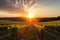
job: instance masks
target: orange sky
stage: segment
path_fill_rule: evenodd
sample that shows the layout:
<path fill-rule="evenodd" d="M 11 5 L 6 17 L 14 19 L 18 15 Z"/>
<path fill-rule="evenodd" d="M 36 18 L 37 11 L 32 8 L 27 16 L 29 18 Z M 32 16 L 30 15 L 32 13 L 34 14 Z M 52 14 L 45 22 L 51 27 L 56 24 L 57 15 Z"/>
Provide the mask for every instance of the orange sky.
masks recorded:
<path fill-rule="evenodd" d="M 26 14 L 31 13 L 34 14 L 36 17 L 56 17 L 56 16 L 60 16 L 60 1 L 59 0 L 38 0 L 39 4 L 34 4 L 34 6 L 32 6 L 31 8 L 29 8 L 29 10 L 26 11 L 24 11 L 25 9 L 24 8 L 21 8 L 22 7 L 19 8 L 13 3 L 12 7 L 10 6 L 8 7 L 6 3 L 4 0 L 0 0 L 0 17 L 21 17 L 22 16 L 22 17 L 25 16 Z M 26 7 L 28 8 L 26 5 L 24 7 L 26 8 Z M 24 9 L 24 10 L 21 9 Z M 29 12 L 27 13 L 27 12 Z M 18 1 L 17 2 L 18 2 Z M 28 4 L 28 3 L 27 3 Z M 14 5 L 15 5 L 15 6 Z M 21 5 L 20 5 L 21 6 Z M 16 7 L 15 6 L 16 6 Z"/>

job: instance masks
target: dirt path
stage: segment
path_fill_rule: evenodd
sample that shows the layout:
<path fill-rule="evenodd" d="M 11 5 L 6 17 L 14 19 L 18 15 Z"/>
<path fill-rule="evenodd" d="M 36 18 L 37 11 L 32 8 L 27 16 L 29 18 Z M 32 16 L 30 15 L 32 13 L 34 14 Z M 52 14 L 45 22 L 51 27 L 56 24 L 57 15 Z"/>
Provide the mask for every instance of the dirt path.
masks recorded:
<path fill-rule="evenodd" d="M 19 35 L 19 38 L 16 40 L 41 40 L 40 35 L 38 31 L 34 25 L 32 24 L 31 24 L 27 27 L 23 27 L 25 28 L 21 29 L 18 35 Z"/>

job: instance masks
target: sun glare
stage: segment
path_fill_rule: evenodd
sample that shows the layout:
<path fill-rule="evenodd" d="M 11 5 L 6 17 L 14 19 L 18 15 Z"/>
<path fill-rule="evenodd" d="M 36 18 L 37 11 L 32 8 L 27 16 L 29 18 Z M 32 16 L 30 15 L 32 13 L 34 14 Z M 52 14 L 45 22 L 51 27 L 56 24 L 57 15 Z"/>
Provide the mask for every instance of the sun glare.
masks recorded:
<path fill-rule="evenodd" d="M 34 16 L 31 12 L 29 15 L 28 13 L 28 18 L 34 18 Z"/>

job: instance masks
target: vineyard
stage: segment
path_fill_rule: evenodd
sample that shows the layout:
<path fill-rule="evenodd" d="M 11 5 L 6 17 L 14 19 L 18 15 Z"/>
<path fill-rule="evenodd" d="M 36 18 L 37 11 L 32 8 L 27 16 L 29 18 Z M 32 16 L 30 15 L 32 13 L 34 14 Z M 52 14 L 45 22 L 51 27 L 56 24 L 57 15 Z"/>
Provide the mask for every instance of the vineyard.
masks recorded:
<path fill-rule="evenodd" d="M 17 40 L 17 38 L 18 28 L 23 28 L 26 24 L 24 23 L 12 21 L 0 20 L 0 40 Z M 20 26 L 21 26 L 22 27 L 20 27 Z"/>
<path fill-rule="evenodd" d="M 6 25 L 2 24 L 0 26 L 0 40 L 13 40 L 13 38 L 17 36 L 17 27 L 14 27 L 10 25 Z"/>
<path fill-rule="evenodd" d="M 43 39 L 47 38 L 47 40 L 60 40 L 60 21 L 53 21 L 51 22 L 46 22 L 44 23 L 44 27 L 41 31 L 41 33 L 43 36 L 42 37 Z"/>
<path fill-rule="evenodd" d="M 32 38 L 34 38 L 33 40 L 37 40 L 38 38 L 34 38 L 35 36 L 39 37 L 40 36 L 40 38 L 39 38 L 40 40 L 60 40 L 60 21 L 54 21 L 54 22 L 42 22 L 37 24 L 35 23 L 28 24 L 28 23 L 23 23 L 23 22 L 21 23 L 21 22 L 14 22 L 12 23 L 11 21 L 8 21 L 6 22 L 6 21 L 5 22 L 3 21 L 3 22 L 0 22 L 0 40 L 22 40 L 22 37 L 24 36 L 24 40 L 32 40 L 32 39 L 28 39 L 28 38 L 31 38 L 31 34 L 33 37 Z M 54 23 L 54 22 L 56 22 Z M 18 35 L 20 35 L 18 36 Z M 28 36 L 28 35 L 30 35 Z M 40 35 L 38 36 L 38 35 Z M 29 37 L 27 38 L 27 37 Z M 23 30 L 24 30 L 24 31 Z M 22 31 L 23 31 L 23 32 Z M 38 34 L 38 35 L 37 35 Z M 25 35 L 25 36 L 24 35 Z"/>
<path fill-rule="evenodd" d="M 60 40 L 60 26 L 56 26 L 50 25 L 49 26 L 45 26 L 44 31 L 43 29 L 41 30 L 42 38 L 45 39 L 46 38 L 48 40 Z"/>

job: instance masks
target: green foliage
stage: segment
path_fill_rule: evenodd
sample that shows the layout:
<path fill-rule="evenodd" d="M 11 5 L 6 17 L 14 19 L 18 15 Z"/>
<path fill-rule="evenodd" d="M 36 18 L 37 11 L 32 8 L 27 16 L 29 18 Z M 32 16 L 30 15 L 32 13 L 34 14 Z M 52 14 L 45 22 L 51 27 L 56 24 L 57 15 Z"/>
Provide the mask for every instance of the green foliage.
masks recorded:
<path fill-rule="evenodd" d="M 14 27 L 6 25 L 0 25 L 0 40 L 12 40 L 15 36 L 17 32 L 17 27 Z"/>

